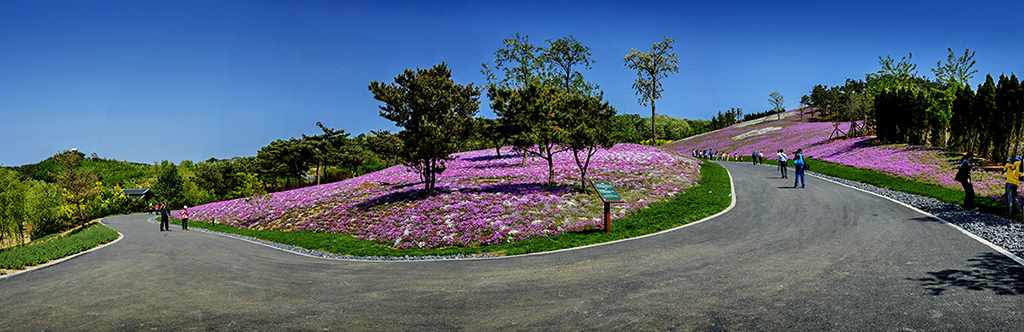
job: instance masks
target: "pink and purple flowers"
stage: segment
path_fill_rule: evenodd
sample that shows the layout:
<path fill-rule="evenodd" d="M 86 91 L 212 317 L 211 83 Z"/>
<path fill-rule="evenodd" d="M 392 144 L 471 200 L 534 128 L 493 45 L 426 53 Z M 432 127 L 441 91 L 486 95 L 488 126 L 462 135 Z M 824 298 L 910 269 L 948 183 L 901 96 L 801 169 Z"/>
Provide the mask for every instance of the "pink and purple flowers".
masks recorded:
<path fill-rule="evenodd" d="M 499 158 L 492 149 L 458 153 L 438 179 L 436 195 L 424 198 L 419 176 L 400 165 L 344 181 L 271 194 L 264 197 L 217 202 L 190 208 L 192 220 L 212 221 L 237 227 L 263 229 L 303 230 L 346 234 L 398 248 L 433 248 L 490 245 L 567 232 L 603 227 L 603 205 L 599 198 L 578 191 L 579 171 L 569 151 L 555 154 L 555 188 L 549 192 L 545 183 L 547 179 L 547 163 L 541 159 L 521 156 L 504 147 Z M 652 203 L 667 199 L 695 185 L 700 175 L 698 162 L 670 151 L 633 144 L 619 144 L 595 155 L 588 172 L 588 179 L 612 182 L 627 203 L 612 204 L 612 219 L 622 218 Z"/>
<path fill-rule="evenodd" d="M 791 158 L 794 150 L 803 149 L 805 156 L 819 160 L 878 171 L 902 178 L 960 190 L 961 185 L 953 180 L 959 157 L 943 149 L 902 144 L 877 145 L 875 137 L 865 137 L 837 140 L 830 140 L 837 128 L 833 122 L 815 122 L 801 121 L 797 111 L 792 110 L 782 114 L 781 120 L 775 115 L 725 128 L 718 131 L 672 143 L 669 147 L 685 153 L 695 149 L 710 149 L 740 156 L 748 156 L 755 151 L 760 151 L 770 160 L 774 160 L 778 149 L 783 149 Z M 977 194 L 1002 200 L 1003 180 L 1000 173 L 977 169 L 971 174 Z M 845 133 L 850 128 L 850 122 L 838 125 L 839 131 Z"/>

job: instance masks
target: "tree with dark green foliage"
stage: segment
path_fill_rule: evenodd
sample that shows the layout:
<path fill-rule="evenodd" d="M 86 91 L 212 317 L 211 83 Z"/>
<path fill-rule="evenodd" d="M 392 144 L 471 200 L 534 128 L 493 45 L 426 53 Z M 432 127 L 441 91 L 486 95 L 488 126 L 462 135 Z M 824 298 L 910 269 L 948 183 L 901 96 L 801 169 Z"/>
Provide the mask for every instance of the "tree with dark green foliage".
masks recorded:
<path fill-rule="evenodd" d="M 527 153 L 535 155 L 547 161 L 549 170 L 548 185 L 549 189 L 553 188 L 554 178 L 553 157 L 555 153 L 562 151 L 562 144 L 565 140 L 566 131 L 563 122 L 566 116 L 566 110 L 563 106 L 564 100 L 572 95 L 557 87 L 551 86 L 535 81 L 520 89 L 499 88 L 492 84 L 488 91 L 488 97 L 491 101 L 491 109 L 511 127 L 513 131 L 519 133 L 513 141 L 513 145 Z"/>
<path fill-rule="evenodd" d="M 302 140 L 312 148 L 312 162 L 316 167 L 316 180 L 318 185 L 320 184 L 324 166 L 333 166 L 351 170 L 357 168 L 363 160 L 363 152 L 361 147 L 347 137 L 350 135 L 343 130 L 337 130 L 324 126 L 321 122 L 317 122 L 317 126 L 320 127 L 323 133 L 319 135 L 310 136 L 302 135 Z"/>
<path fill-rule="evenodd" d="M 602 148 L 612 148 L 615 143 L 615 136 L 613 132 L 615 115 L 616 111 L 610 104 L 597 97 L 575 94 L 568 94 L 564 99 L 561 107 L 565 110 L 565 116 L 561 119 L 566 132 L 564 145 L 573 154 L 574 160 L 580 170 L 581 190 L 587 188 L 586 177 L 592 157 Z"/>
<path fill-rule="evenodd" d="M 600 89 L 597 85 L 586 81 L 581 73 L 574 67 L 583 67 L 591 70 L 591 64 L 596 61 L 592 59 L 590 48 L 583 45 L 570 35 L 553 41 L 549 39 L 547 48 L 542 49 L 541 61 L 548 67 L 546 78 L 548 82 L 574 94 L 591 95 Z"/>
<path fill-rule="evenodd" d="M 366 137 L 366 143 L 369 149 L 385 160 L 385 165 L 389 166 L 398 164 L 404 162 L 401 158 L 404 144 L 397 134 L 392 133 L 388 130 L 382 130 L 380 131 L 371 131 L 371 135 Z"/>
<path fill-rule="evenodd" d="M 953 113 L 951 122 L 958 124 L 951 128 L 954 143 L 959 150 L 972 152 L 976 151 L 979 143 L 980 128 L 978 128 L 979 120 L 975 114 L 973 105 L 975 97 L 975 93 L 969 85 L 963 88 L 958 90 L 952 104 L 952 109 Z"/>
<path fill-rule="evenodd" d="M 308 142 L 293 138 L 286 140 L 279 139 L 272 142 L 267 146 L 261 148 L 257 153 L 257 157 L 259 161 L 261 172 L 265 177 L 270 178 L 276 177 L 283 178 L 290 184 L 292 180 L 301 181 L 315 155 L 315 148 Z"/>
<path fill-rule="evenodd" d="M 501 149 L 505 144 L 505 142 L 512 134 L 508 132 L 507 127 L 503 125 L 500 119 L 493 119 L 478 117 L 475 121 L 477 128 L 477 132 L 481 139 L 487 146 L 495 149 L 496 156 L 501 157 Z"/>
<path fill-rule="evenodd" d="M 545 68 L 542 48 L 532 44 L 529 40 L 529 35 L 521 36 L 517 33 L 511 38 L 503 39 L 505 47 L 496 51 L 493 68 L 486 63 L 482 64 L 481 72 L 485 77 L 489 85 L 496 85 L 500 87 L 513 89 L 525 87 L 529 82 L 538 81 L 543 81 Z"/>
<path fill-rule="evenodd" d="M 738 108 L 732 108 L 724 112 L 719 111 L 716 115 L 712 117 L 709 127 L 710 130 L 715 130 L 727 127 L 736 124 L 743 117 L 743 113 L 742 109 Z"/>
<path fill-rule="evenodd" d="M 1000 139 L 997 136 L 1002 134 L 997 133 L 1003 126 L 1002 121 L 1002 117 L 996 115 L 997 107 L 995 98 L 996 90 L 996 85 L 991 75 L 986 75 L 985 83 L 979 86 L 974 102 L 972 103 L 973 109 L 972 113 L 981 121 L 979 134 L 980 142 L 979 151 L 975 154 L 990 159 L 994 158 L 993 151 L 995 148 L 994 142 Z"/>
<path fill-rule="evenodd" d="M 613 119 L 613 127 L 612 131 L 615 135 L 616 142 L 633 143 L 640 143 L 646 137 L 640 129 L 646 128 L 646 123 L 640 115 L 636 114 L 618 114 Z"/>
<path fill-rule="evenodd" d="M 481 71 L 489 85 L 495 85 L 500 88 L 515 89 L 524 88 L 533 81 L 541 82 L 546 85 L 553 85 L 574 93 L 593 95 L 599 88 L 596 84 L 587 82 L 577 68 L 583 68 L 590 69 L 594 61 L 589 47 L 583 45 L 572 36 L 563 37 L 553 41 L 548 38 L 546 47 L 532 44 L 529 40 L 529 35 L 521 36 L 517 33 L 511 38 L 502 40 L 505 46 L 494 53 L 493 68 L 485 62 Z"/>
<path fill-rule="evenodd" d="M 370 83 L 369 90 L 374 94 L 374 98 L 385 104 L 380 107 L 380 116 L 395 122 L 403 130 L 397 134 L 403 143 L 402 156 L 406 165 L 418 173 L 423 181 L 426 195 L 433 195 L 436 177 L 445 170 L 447 161 L 451 160 L 451 154 L 458 152 L 468 139 L 473 138 L 473 118 L 478 111 L 481 91 L 472 84 L 464 85 L 457 84 L 452 80 L 450 71 L 445 62 L 428 69 L 406 70 L 402 75 L 396 76 L 392 85 L 374 81 Z"/>
<path fill-rule="evenodd" d="M 1012 157 L 1018 154 L 1021 137 L 1021 124 L 1024 123 L 1024 118 L 1021 117 L 1021 100 L 1017 93 L 1020 88 L 1020 83 L 1014 74 L 1010 76 L 1000 75 L 995 94 L 995 101 L 997 113 L 1002 119 L 1002 129 L 1005 135 L 1001 140 L 997 141 L 997 156 L 1001 159 L 1004 157 Z"/>
<path fill-rule="evenodd" d="M 184 200 L 184 181 L 179 173 L 176 165 L 166 161 L 162 161 L 160 168 L 160 172 L 155 183 L 153 184 L 152 189 L 157 201 L 173 209 L 181 208 Z"/>
<path fill-rule="evenodd" d="M 643 52 L 632 48 L 623 60 L 628 68 L 637 70 L 638 77 L 632 86 L 640 96 L 639 103 L 644 106 L 650 104 L 652 111 L 651 123 L 652 137 L 652 145 L 657 145 L 658 140 L 655 122 L 655 101 L 662 97 L 662 89 L 661 79 L 666 77 L 670 73 L 678 73 L 678 59 L 673 50 L 671 43 L 676 40 L 664 36 L 663 41 L 655 43 L 649 51 Z"/>

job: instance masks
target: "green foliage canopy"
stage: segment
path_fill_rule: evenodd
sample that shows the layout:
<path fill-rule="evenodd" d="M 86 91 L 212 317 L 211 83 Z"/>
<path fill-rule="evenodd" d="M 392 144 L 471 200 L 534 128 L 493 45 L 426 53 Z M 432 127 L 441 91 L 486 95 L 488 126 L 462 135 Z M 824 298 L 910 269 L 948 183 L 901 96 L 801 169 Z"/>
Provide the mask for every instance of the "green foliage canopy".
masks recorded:
<path fill-rule="evenodd" d="M 451 154 L 458 152 L 465 142 L 473 136 L 473 118 L 478 111 L 481 91 L 472 84 L 464 85 L 457 84 L 452 80 L 450 71 L 445 62 L 428 69 L 406 70 L 402 75 L 396 76 L 393 84 L 386 84 L 376 81 L 370 82 L 369 89 L 377 100 L 385 104 L 380 107 L 380 115 L 404 129 L 397 134 L 403 143 L 402 156 L 406 165 L 421 175 L 427 195 L 432 195 L 436 181 L 436 176 L 444 171 Z"/>

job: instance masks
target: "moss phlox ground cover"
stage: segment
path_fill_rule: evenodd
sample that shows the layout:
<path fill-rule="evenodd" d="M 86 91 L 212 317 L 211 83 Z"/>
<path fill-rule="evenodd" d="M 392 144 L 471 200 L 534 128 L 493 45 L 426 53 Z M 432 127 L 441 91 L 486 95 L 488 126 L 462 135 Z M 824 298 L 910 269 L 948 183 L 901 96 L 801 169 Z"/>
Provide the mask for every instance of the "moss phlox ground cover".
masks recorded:
<path fill-rule="evenodd" d="M 835 140 L 828 140 L 835 129 L 834 122 L 808 122 L 808 114 L 804 114 L 805 120 L 801 120 L 797 109 L 783 113 L 780 121 L 776 115 L 742 123 L 711 133 L 672 143 L 668 146 L 681 152 L 710 149 L 748 157 L 753 151 L 760 151 L 772 162 L 775 158 L 775 151 L 781 148 L 790 155 L 799 148 L 803 148 L 805 156 L 824 161 L 882 172 L 897 177 L 958 190 L 962 190 L 960 184 L 953 180 L 959 157 L 943 149 L 902 144 L 878 144 L 874 136 Z M 984 171 L 976 168 L 972 175 L 976 193 L 1001 201 L 1004 181 L 1001 173 Z M 839 129 L 845 133 L 850 129 L 850 122 L 840 124 Z"/>
<path fill-rule="evenodd" d="M 578 191 L 579 171 L 570 152 L 557 153 L 554 160 L 556 185 L 550 192 L 545 184 L 548 170 L 546 160 L 528 157 L 524 166 L 522 156 L 507 148 L 503 148 L 501 158 L 491 149 L 459 153 L 438 178 L 437 195 L 424 198 L 420 177 L 401 165 L 344 181 L 271 194 L 260 198 L 230 200 L 189 208 L 193 220 L 212 221 L 241 228 L 298 230 L 347 234 L 397 248 L 434 248 L 488 245 L 522 240 L 535 237 L 603 227 L 603 204 L 597 196 Z M 693 159 L 654 147 L 631 144 L 618 144 L 610 149 L 601 150 L 593 157 L 587 179 L 612 182 L 627 203 L 613 204 L 611 214 L 613 220 L 629 215 L 652 203 L 663 201 L 696 184 L 700 176 L 700 165 Z M 172 215 L 180 218 L 180 210 Z"/>

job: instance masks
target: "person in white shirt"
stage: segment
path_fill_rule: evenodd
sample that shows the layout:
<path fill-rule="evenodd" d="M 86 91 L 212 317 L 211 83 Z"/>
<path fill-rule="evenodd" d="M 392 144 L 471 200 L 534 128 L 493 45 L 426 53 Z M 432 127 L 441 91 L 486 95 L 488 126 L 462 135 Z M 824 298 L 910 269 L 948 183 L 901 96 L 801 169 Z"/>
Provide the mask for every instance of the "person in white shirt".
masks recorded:
<path fill-rule="evenodd" d="M 780 171 L 783 179 L 784 179 L 788 178 L 787 174 L 787 170 L 788 156 L 784 153 L 782 149 L 779 149 L 777 155 L 777 159 Z"/>

